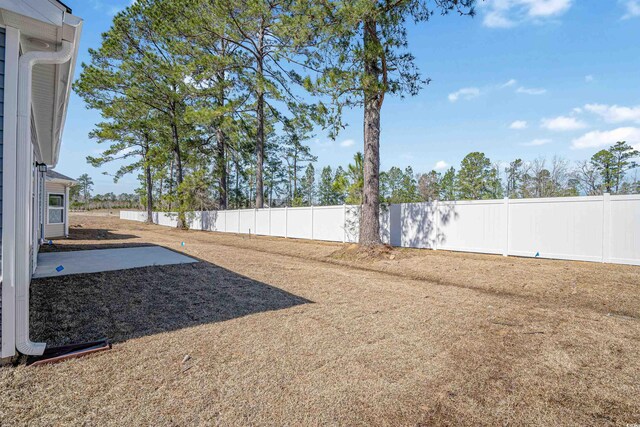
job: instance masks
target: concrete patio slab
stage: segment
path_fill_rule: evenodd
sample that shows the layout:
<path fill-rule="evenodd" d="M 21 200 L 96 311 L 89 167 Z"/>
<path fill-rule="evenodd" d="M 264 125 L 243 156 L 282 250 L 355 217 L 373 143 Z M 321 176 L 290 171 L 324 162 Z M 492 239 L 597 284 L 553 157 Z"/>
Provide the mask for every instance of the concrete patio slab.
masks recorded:
<path fill-rule="evenodd" d="M 150 266 L 190 263 L 198 262 L 198 260 L 189 257 L 159 246 L 109 249 L 86 250 L 76 251 L 42 253 L 38 254 L 38 264 L 33 278 L 41 278 L 57 276 L 119 270 Z"/>

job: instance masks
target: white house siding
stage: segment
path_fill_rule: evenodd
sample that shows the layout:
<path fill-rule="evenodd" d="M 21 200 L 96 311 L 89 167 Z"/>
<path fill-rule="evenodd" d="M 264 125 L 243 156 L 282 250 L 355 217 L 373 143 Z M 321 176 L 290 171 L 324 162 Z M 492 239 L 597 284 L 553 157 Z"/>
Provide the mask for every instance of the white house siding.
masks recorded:
<path fill-rule="evenodd" d="M 45 219 L 45 238 L 56 238 L 65 236 L 65 224 L 67 221 L 66 208 L 63 210 L 64 214 L 63 223 L 57 224 L 48 224 L 49 212 L 48 213 L 49 193 L 65 195 L 65 185 L 57 183 L 46 182 L 45 209 L 44 215 Z M 64 198 L 65 207 L 68 201 Z"/>
<path fill-rule="evenodd" d="M 2 240 L 2 184 L 3 156 L 2 158 L 3 150 L 3 139 L 4 117 L 4 75 L 5 53 L 5 32 L 4 28 L 0 28 L 0 277 L 2 270 L 2 258 L 1 254 Z M 1 313 L 2 299 L 0 291 L 0 315 Z M 0 327 L 0 343 L 2 340 L 2 332 Z"/>
<path fill-rule="evenodd" d="M 3 182 L 2 178 L 3 164 L 3 127 L 4 117 L 4 81 L 5 47 L 5 32 L 4 28 L 0 28 L 0 246 L 1 248 L 2 236 L 2 188 Z M 0 273 L 1 271 L 1 263 L 0 261 Z M 1 261 L 1 254 L 0 259 Z"/>

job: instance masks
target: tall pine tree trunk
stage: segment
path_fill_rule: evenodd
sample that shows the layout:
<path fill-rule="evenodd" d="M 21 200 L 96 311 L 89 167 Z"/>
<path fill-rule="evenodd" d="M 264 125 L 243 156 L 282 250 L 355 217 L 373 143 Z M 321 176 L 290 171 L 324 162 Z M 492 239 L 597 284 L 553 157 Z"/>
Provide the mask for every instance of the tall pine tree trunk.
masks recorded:
<path fill-rule="evenodd" d="M 294 153 L 293 164 L 293 192 L 291 201 L 291 205 L 293 205 L 293 203 L 297 195 L 297 153 Z"/>
<path fill-rule="evenodd" d="M 153 223 L 153 190 L 152 183 L 151 168 L 148 162 L 145 166 L 146 191 L 147 193 L 146 207 L 147 213 L 147 223 Z"/>
<path fill-rule="evenodd" d="M 172 199 L 173 195 L 174 179 L 174 162 L 175 164 L 174 157 L 176 156 L 172 156 L 170 162 L 169 176 L 168 193 L 169 197 L 168 210 L 171 211 L 172 209 Z"/>
<path fill-rule="evenodd" d="M 378 88 L 364 87 L 364 181 L 359 230 L 359 245 L 381 245 L 379 219 L 379 177 L 380 157 L 379 153 L 380 139 L 380 123 L 381 95 Z M 370 82 L 378 82 L 380 75 L 377 56 L 370 54 L 365 54 L 364 69 L 366 79 Z M 371 52 L 374 40 L 367 27 L 372 31 L 376 31 L 376 22 L 372 20 L 365 21 L 364 42 L 365 52 Z"/>
<path fill-rule="evenodd" d="M 264 55 L 264 29 L 261 29 L 258 40 L 258 54 L 257 67 L 258 79 L 257 102 L 257 122 L 258 127 L 257 131 L 256 148 L 256 199 L 255 208 L 264 208 L 263 164 L 264 165 L 265 121 L 264 108 L 265 104 L 264 83 L 264 71 L 263 67 Z"/>
<path fill-rule="evenodd" d="M 143 153 L 144 169 L 146 186 L 146 190 L 147 198 L 146 196 L 147 223 L 153 223 L 153 187 L 152 182 L 151 167 L 149 161 L 149 137 L 145 134 L 145 144 Z"/>
<path fill-rule="evenodd" d="M 224 131 L 219 128 L 216 129 L 217 149 L 217 160 L 216 158 L 219 192 L 218 202 L 220 210 L 227 210 L 227 172 L 226 167 L 227 163 L 225 158 L 226 152 L 226 137 Z"/>
<path fill-rule="evenodd" d="M 186 228 L 186 220 L 184 199 L 183 195 L 184 189 L 182 185 L 183 181 L 183 172 L 182 159 L 179 141 L 179 136 L 176 123 L 175 122 L 171 124 L 172 134 L 174 141 L 175 169 L 176 168 L 177 183 L 176 187 L 178 203 L 178 209 L 177 228 Z"/>
<path fill-rule="evenodd" d="M 227 172 L 226 149 L 226 136 L 224 131 L 222 128 L 223 121 L 220 119 L 216 127 L 217 153 L 216 163 L 219 191 L 218 204 L 220 210 L 227 210 Z M 218 71 L 216 77 L 217 83 L 219 86 L 219 91 L 217 97 L 217 104 L 222 109 L 225 105 L 225 75 L 224 71 Z M 222 55 L 226 55 L 226 44 L 223 40 L 221 47 Z"/>
<path fill-rule="evenodd" d="M 257 115 L 258 124 L 256 146 L 256 199 L 255 208 L 263 208 L 264 204 L 263 195 L 263 175 L 264 153 L 264 95 L 261 89 L 258 96 Z"/>

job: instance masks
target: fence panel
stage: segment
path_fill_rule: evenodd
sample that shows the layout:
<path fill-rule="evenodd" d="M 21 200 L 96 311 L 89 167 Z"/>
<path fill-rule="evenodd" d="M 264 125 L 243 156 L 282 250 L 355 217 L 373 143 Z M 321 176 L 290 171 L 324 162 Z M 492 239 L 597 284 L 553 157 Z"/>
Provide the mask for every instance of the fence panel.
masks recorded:
<path fill-rule="evenodd" d="M 255 233 L 259 235 L 270 235 L 270 209 L 261 209 L 256 211 L 256 229 Z"/>
<path fill-rule="evenodd" d="M 255 233 L 255 210 L 251 209 L 245 210 L 239 210 L 239 219 L 240 223 L 238 232 L 242 234 L 251 234 Z"/>
<path fill-rule="evenodd" d="M 324 207 L 314 207 L 313 218 L 313 236 L 314 240 L 319 240 L 339 242 L 343 242 L 345 238 L 344 222 L 345 220 L 345 210 L 343 206 L 326 206 Z"/>
<path fill-rule="evenodd" d="M 159 212 L 157 217 L 157 221 L 153 221 L 160 225 L 172 227 L 177 227 L 177 213 L 173 212 Z"/>
<path fill-rule="evenodd" d="M 225 211 L 226 220 L 225 225 L 225 232 L 230 233 L 237 233 L 239 228 L 239 210 L 232 210 L 230 211 Z"/>
<path fill-rule="evenodd" d="M 398 246 L 417 248 L 435 248 L 435 232 L 434 228 L 435 208 L 435 203 L 409 203 L 411 204 L 392 205 L 393 214 L 390 218 L 391 241 Z"/>
<path fill-rule="evenodd" d="M 203 212 L 197 211 L 193 211 L 195 212 L 187 212 L 186 215 L 186 221 L 189 229 L 196 230 L 202 230 L 202 218 Z"/>
<path fill-rule="evenodd" d="M 286 223 L 287 223 L 286 219 L 288 208 L 270 208 L 271 216 L 271 231 L 270 235 L 278 237 L 286 237 Z"/>
<path fill-rule="evenodd" d="M 538 256 L 547 258 L 568 259 L 591 261 L 603 261 L 603 197 L 574 197 L 559 199 L 549 198 L 512 200 L 509 204 L 509 254 L 521 256 Z"/>
<path fill-rule="evenodd" d="M 472 201 L 438 202 L 436 225 L 434 240 L 438 249 L 457 251 L 464 251 L 484 253 L 500 254 L 504 253 L 504 234 L 506 230 L 506 215 L 503 200 L 487 200 L 485 201 Z"/>
<path fill-rule="evenodd" d="M 610 196 L 609 228 L 605 230 L 605 235 L 608 234 L 609 238 L 605 247 L 609 258 L 604 260 L 609 262 L 627 264 L 640 264 L 640 195 L 630 195 L 626 196 Z"/>
<path fill-rule="evenodd" d="M 344 206 L 345 212 L 345 221 L 344 225 L 345 237 L 345 241 L 351 243 L 357 243 L 359 235 L 359 225 L 360 207 L 351 205 Z"/>
<path fill-rule="evenodd" d="M 288 208 L 287 217 L 287 237 L 293 238 L 310 239 L 312 238 L 312 227 L 311 207 L 300 207 L 298 208 Z"/>

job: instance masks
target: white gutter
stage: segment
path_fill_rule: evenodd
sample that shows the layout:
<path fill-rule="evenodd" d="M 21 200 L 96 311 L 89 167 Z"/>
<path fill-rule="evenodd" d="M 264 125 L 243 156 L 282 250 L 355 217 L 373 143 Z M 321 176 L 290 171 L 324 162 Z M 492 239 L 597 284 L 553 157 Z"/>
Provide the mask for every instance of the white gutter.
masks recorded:
<path fill-rule="evenodd" d="M 27 355 L 42 355 L 47 344 L 31 342 L 29 338 L 29 289 L 31 274 L 29 253 L 31 238 L 29 223 L 31 203 L 31 189 L 30 184 L 32 172 L 31 155 L 33 148 L 31 141 L 31 128 L 30 123 L 32 88 L 32 69 L 35 64 L 62 64 L 71 60 L 74 50 L 73 43 L 63 40 L 61 49 L 56 52 L 32 51 L 20 56 L 19 65 L 17 131 L 16 211 L 15 267 L 16 335 L 16 349 L 20 352 Z"/>

